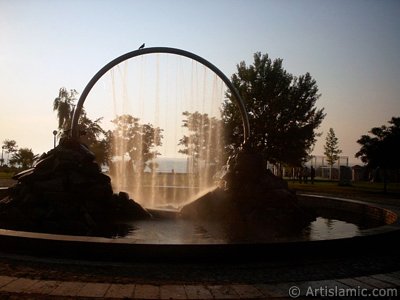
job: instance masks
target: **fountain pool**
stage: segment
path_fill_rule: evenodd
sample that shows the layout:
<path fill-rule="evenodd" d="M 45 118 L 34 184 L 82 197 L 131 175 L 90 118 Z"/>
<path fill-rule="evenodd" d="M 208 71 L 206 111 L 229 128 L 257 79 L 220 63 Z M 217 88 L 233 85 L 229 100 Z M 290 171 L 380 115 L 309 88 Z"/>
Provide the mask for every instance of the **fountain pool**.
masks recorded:
<path fill-rule="evenodd" d="M 160 210 L 154 209 L 150 210 L 154 217 L 153 221 L 138 221 L 129 223 L 130 230 L 126 236 L 119 238 L 145 244 L 223 244 L 252 243 L 269 243 L 293 241 L 317 241 L 358 237 L 383 226 L 389 226 L 397 222 L 397 216 L 395 212 L 367 205 L 360 202 L 341 199 L 322 198 L 309 195 L 299 195 L 300 204 L 306 207 L 315 209 L 317 213 L 316 219 L 300 231 L 287 236 L 271 235 L 264 232 L 264 228 L 247 227 L 210 221 L 198 220 L 188 220 L 180 217 L 178 209 Z"/>
<path fill-rule="evenodd" d="M 354 255 L 358 253 L 378 253 L 390 251 L 393 247 L 392 240 L 400 238 L 400 223 L 398 219 L 399 211 L 375 205 L 366 204 L 360 201 L 313 195 L 299 195 L 299 200 L 303 206 L 314 207 L 324 214 L 328 209 L 329 213 L 324 219 L 318 218 L 298 236 L 289 236 L 266 240 L 242 240 L 221 234 L 221 228 L 213 228 L 212 224 L 202 228 L 189 221 L 176 219 L 176 212 L 165 210 L 153 210 L 156 216 L 156 220 L 145 223 L 132 223 L 137 229 L 132 231 L 131 235 L 124 238 L 102 238 L 98 237 L 58 235 L 8 230 L 0 229 L 0 242 L 2 246 L 2 252 L 6 252 L 44 257 L 68 258 L 89 260 L 120 261 L 198 261 L 254 261 L 273 260 L 297 253 L 296 257 L 305 256 L 322 257 Z M 352 224 L 346 221 L 350 216 Z M 337 219 L 333 219 L 332 211 Z"/>

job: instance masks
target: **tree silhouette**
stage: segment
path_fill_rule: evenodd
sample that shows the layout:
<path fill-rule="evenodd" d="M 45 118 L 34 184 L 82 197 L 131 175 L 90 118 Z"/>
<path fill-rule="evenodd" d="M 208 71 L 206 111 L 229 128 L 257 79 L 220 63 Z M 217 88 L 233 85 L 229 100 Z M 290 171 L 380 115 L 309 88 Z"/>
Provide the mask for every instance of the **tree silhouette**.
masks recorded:
<path fill-rule="evenodd" d="M 343 153 L 341 152 L 343 151 L 338 148 L 338 139 L 335 134 L 333 128 L 330 128 L 326 137 L 326 142 L 324 146 L 324 154 L 327 158 L 327 162 L 330 167 L 330 179 L 332 179 L 332 168 L 336 161 L 340 158 L 339 154 Z"/>
<path fill-rule="evenodd" d="M 96 160 L 99 164 L 108 164 L 108 140 L 105 132 L 100 125 L 103 118 L 99 118 L 93 121 L 87 116 L 86 111 L 82 108 L 78 124 L 80 136 L 80 140 L 89 147 L 90 150 L 95 154 Z M 58 124 L 58 129 L 59 127 L 61 137 L 68 137 L 71 128 L 73 113 L 74 113 L 76 97 L 79 93 L 74 89 L 68 90 L 63 87 L 59 89 L 59 94 L 55 99 L 53 103 L 53 110 L 57 112 Z"/>
<path fill-rule="evenodd" d="M 79 120 L 79 131 L 81 136 L 80 138 L 81 142 L 88 146 L 91 151 L 95 154 L 96 160 L 99 164 L 108 164 L 108 146 L 106 133 L 100 125 L 103 118 L 99 118 L 93 121 L 87 117 L 86 112 L 82 110 Z"/>
<path fill-rule="evenodd" d="M 57 112 L 58 124 L 58 128 L 62 133 L 67 130 L 71 129 L 71 123 L 75 105 L 74 102 L 76 99 L 77 92 L 74 88 L 69 91 L 64 87 L 59 89 L 59 95 L 54 99 L 53 104 L 53 110 Z"/>
<path fill-rule="evenodd" d="M 23 169 L 27 169 L 32 167 L 34 163 L 38 158 L 39 157 L 38 155 L 33 153 L 32 149 L 26 148 L 20 148 L 19 150 L 14 153 L 9 162 L 13 165 L 18 165 Z"/>
<path fill-rule="evenodd" d="M 130 160 L 137 172 L 143 172 L 146 166 L 152 160 L 158 156 L 159 154 L 155 148 L 162 145 L 161 141 L 162 139 L 162 129 L 157 127 L 155 128 L 150 124 L 140 124 L 138 118 L 126 114 L 116 117 L 112 122 L 114 123 L 115 127 L 112 133 L 111 142 L 114 148 L 113 155 L 117 155 L 123 159 L 127 154 Z"/>
<path fill-rule="evenodd" d="M 400 117 L 394 117 L 388 122 L 391 126 L 374 127 L 368 132 L 372 135 L 362 135 L 360 139 L 356 142 L 362 146 L 355 156 L 361 159 L 365 163 L 370 170 L 375 169 L 381 169 L 383 174 L 384 187 L 384 191 L 387 192 L 387 171 L 390 170 L 400 169 Z"/>
<path fill-rule="evenodd" d="M 15 140 L 11 140 L 7 139 L 3 141 L 3 146 L 1 146 L 5 148 L 3 148 L 7 153 L 7 157 L 9 162 L 10 158 L 10 154 L 11 155 L 16 152 L 18 148 L 17 143 Z"/>
<path fill-rule="evenodd" d="M 237 65 L 237 72 L 231 76 L 232 82 L 242 96 L 249 118 L 254 147 L 258 152 L 263 154 L 264 158 L 270 162 L 291 165 L 299 165 L 306 159 L 318 135 L 315 131 L 319 126 L 325 116 L 322 109 L 317 109 L 315 105 L 320 96 L 316 82 L 309 73 L 296 77 L 286 71 L 282 65 L 282 59 L 271 60 L 268 56 L 259 52 L 254 54 L 254 63 L 248 67 L 244 61 Z M 233 150 L 238 147 L 243 140 L 242 123 L 239 112 L 232 100 L 234 96 L 228 91 L 226 95 L 228 99 L 223 104 L 223 119 L 225 123 L 227 132 L 229 149 Z"/>
<path fill-rule="evenodd" d="M 222 120 L 219 120 L 214 117 L 209 117 L 208 114 L 204 114 L 197 112 L 191 113 L 187 111 L 182 113 L 185 118 L 182 127 L 187 128 L 189 134 L 184 136 L 180 139 L 178 145 L 185 147 L 177 152 L 188 155 L 192 158 L 193 168 L 195 172 L 200 172 L 200 161 L 204 162 L 206 169 L 210 169 L 210 166 L 214 166 L 210 172 L 220 168 L 225 162 L 222 155 L 224 148 L 224 143 L 222 127 L 223 125 Z"/>

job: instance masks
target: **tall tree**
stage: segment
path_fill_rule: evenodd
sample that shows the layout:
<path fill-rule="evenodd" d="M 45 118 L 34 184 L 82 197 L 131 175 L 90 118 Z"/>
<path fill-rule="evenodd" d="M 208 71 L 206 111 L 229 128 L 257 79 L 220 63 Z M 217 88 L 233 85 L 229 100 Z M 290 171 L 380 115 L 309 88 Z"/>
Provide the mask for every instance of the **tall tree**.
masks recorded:
<path fill-rule="evenodd" d="M 108 159 L 109 145 L 106 133 L 101 126 L 102 117 L 92 121 L 87 115 L 86 111 L 82 109 L 78 123 L 80 135 L 80 140 L 88 146 L 95 155 L 96 161 L 100 164 L 108 164 Z M 78 92 L 74 89 L 68 90 L 62 86 L 59 91 L 59 95 L 55 99 L 53 103 L 53 110 L 57 112 L 58 122 L 58 127 L 60 131 L 60 136 L 63 137 L 68 135 L 70 131 L 72 123 L 72 119 L 75 108 L 75 102 L 77 99 Z"/>
<path fill-rule="evenodd" d="M 184 135 L 179 141 L 178 145 L 184 146 L 179 151 L 180 153 L 188 155 L 192 160 L 194 172 L 200 172 L 200 166 L 199 161 L 204 162 L 204 167 L 210 173 L 220 168 L 226 161 L 223 154 L 224 146 L 223 125 L 222 121 L 214 117 L 209 117 L 208 114 L 204 114 L 197 112 L 191 113 L 187 111 L 182 113 L 185 118 L 182 126 L 188 130 L 188 135 Z"/>
<path fill-rule="evenodd" d="M 327 134 L 326 138 L 326 142 L 324 146 L 324 155 L 326 156 L 328 165 L 330 166 L 330 179 L 332 179 L 332 169 L 334 164 L 339 160 L 340 156 L 339 156 L 342 152 L 343 151 L 339 149 L 338 143 L 338 139 L 335 134 L 333 128 L 330 128 Z"/>
<path fill-rule="evenodd" d="M 58 128 L 62 133 L 67 130 L 71 129 L 71 123 L 75 105 L 74 103 L 76 100 L 77 92 L 74 88 L 68 91 L 65 87 L 59 89 L 59 95 L 54 99 L 53 104 L 53 110 L 57 112 L 58 122 Z"/>
<path fill-rule="evenodd" d="M 96 160 L 99 164 L 108 164 L 108 154 L 107 156 L 109 146 L 107 142 L 107 138 L 105 130 L 100 125 L 103 118 L 99 118 L 93 121 L 87 117 L 86 111 L 82 111 L 80 116 L 79 123 L 80 140 L 89 147 L 90 150 L 95 154 Z"/>
<path fill-rule="evenodd" d="M 369 131 L 370 135 L 362 135 L 360 139 L 356 142 L 362 146 L 355 156 L 361 159 L 365 163 L 370 170 L 377 169 L 381 169 L 384 183 L 384 191 L 387 192 L 387 171 L 391 169 L 396 170 L 400 169 L 400 117 L 394 117 L 388 122 L 390 126 L 384 125 L 380 127 L 374 127 Z"/>
<path fill-rule="evenodd" d="M 130 161 L 133 165 L 137 172 L 143 172 L 146 166 L 155 158 L 160 154 L 155 148 L 162 145 L 162 130 L 158 127 L 154 127 L 150 124 L 140 124 L 139 119 L 129 115 L 120 115 L 112 121 L 114 123 L 115 127 L 112 133 L 112 143 L 114 150 L 113 155 L 121 157 L 123 160 L 127 155 Z"/>
<path fill-rule="evenodd" d="M 271 60 L 268 56 L 259 52 L 254 54 L 254 63 L 248 67 L 244 61 L 237 65 L 237 73 L 232 75 L 232 82 L 242 96 L 249 118 L 253 143 L 256 149 L 270 162 L 291 165 L 299 165 L 306 159 L 314 144 L 318 135 L 315 131 L 319 126 L 325 116 L 323 109 L 317 109 L 315 105 L 320 96 L 316 82 L 309 73 L 296 77 L 286 71 L 282 65 L 282 59 Z M 226 125 L 229 149 L 233 149 L 238 147 L 243 140 L 242 123 L 239 112 L 235 105 L 231 92 L 227 92 L 227 99 L 223 106 L 223 118 Z"/>
<path fill-rule="evenodd" d="M 18 148 L 17 143 L 15 140 L 11 140 L 7 139 L 3 141 L 3 144 L 2 149 L 4 149 L 7 153 L 7 159 L 10 163 L 10 155 L 12 155 L 16 152 Z M 4 161 L 3 162 L 4 164 Z"/>
<path fill-rule="evenodd" d="M 14 153 L 10 160 L 11 165 L 16 165 L 21 167 L 22 169 L 26 169 L 31 168 L 36 160 L 38 159 L 39 155 L 33 153 L 32 149 L 26 148 L 20 148 L 19 150 Z"/>

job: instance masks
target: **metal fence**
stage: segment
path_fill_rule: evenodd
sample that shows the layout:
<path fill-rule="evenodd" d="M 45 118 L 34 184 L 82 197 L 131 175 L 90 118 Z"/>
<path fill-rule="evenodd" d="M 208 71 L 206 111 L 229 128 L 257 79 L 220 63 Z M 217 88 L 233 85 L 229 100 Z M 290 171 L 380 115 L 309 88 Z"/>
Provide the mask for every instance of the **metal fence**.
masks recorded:
<path fill-rule="evenodd" d="M 329 165 L 327 161 L 327 157 L 323 156 L 312 156 L 309 161 L 305 163 L 305 167 L 311 168 L 311 165 L 315 170 L 315 176 L 318 177 L 324 178 L 339 179 L 340 175 L 340 167 L 343 166 L 349 167 L 349 157 L 347 156 L 340 156 L 338 160 L 331 166 Z"/>

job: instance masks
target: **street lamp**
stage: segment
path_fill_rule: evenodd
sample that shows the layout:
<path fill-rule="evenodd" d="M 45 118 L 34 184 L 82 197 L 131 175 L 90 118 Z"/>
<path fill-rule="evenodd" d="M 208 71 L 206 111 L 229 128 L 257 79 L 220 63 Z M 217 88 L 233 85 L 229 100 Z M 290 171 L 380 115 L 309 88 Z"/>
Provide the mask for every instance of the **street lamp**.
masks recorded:
<path fill-rule="evenodd" d="M 6 150 L 6 146 L 2 146 L 1 159 L 1 166 L 4 166 L 4 160 L 3 153 L 5 148 Z"/>
<path fill-rule="evenodd" d="M 53 133 L 54 139 L 54 149 L 56 146 L 56 136 L 58 132 L 59 131 L 55 130 L 51 133 Z"/>

